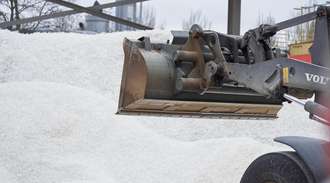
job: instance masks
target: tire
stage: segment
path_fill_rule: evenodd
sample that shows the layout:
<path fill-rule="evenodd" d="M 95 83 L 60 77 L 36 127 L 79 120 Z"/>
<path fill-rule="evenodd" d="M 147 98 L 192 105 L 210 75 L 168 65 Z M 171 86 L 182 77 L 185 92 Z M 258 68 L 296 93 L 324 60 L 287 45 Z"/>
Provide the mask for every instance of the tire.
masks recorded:
<path fill-rule="evenodd" d="M 241 183 L 315 183 L 314 179 L 310 171 L 305 164 L 302 159 L 298 156 L 296 152 L 279 152 L 275 153 L 272 153 L 264 155 L 255 160 L 248 168 L 241 179 Z"/>

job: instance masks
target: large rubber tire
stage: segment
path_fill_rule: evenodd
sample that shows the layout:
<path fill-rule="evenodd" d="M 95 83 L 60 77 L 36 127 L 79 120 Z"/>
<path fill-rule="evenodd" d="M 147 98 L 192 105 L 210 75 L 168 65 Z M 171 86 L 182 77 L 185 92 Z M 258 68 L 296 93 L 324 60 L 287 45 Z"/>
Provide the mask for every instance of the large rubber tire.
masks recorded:
<path fill-rule="evenodd" d="M 305 164 L 301 158 L 294 152 L 278 152 L 276 153 L 272 153 L 264 155 L 255 160 L 248 168 L 241 179 L 241 183 L 315 183 L 314 179 L 310 171 Z"/>

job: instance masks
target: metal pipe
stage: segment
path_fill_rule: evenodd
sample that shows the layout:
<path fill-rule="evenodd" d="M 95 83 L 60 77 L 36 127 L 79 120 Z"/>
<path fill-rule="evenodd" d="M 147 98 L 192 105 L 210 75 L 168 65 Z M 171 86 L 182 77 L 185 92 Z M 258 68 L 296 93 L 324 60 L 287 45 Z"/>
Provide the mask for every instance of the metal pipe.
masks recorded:
<path fill-rule="evenodd" d="M 0 28 L 6 28 L 15 25 L 17 25 L 29 23 L 55 18 L 72 15 L 84 12 L 85 11 L 79 10 L 68 10 L 66 11 L 58 12 L 47 15 L 45 15 L 34 17 L 26 18 L 12 21 L 8 22 L 4 22 L 0 23 Z M 134 3 L 146 1 L 150 1 L 148 0 L 122 0 L 124 1 L 120 1 L 103 4 L 102 5 L 87 7 L 96 10 L 110 8 L 120 6 L 122 6 Z"/>
<path fill-rule="evenodd" d="M 317 18 L 318 16 L 318 12 L 314 12 L 310 13 L 300 16 L 284 21 L 276 24 L 271 27 L 276 27 L 276 30 L 279 31 L 285 29 L 302 24 L 313 20 Z"/>
<path fill-rule="evenodd" d="M 188 51 L 178 50 L 176 53 L 176 55 L 174 59 L 176 61 L 185 61 L 196 62 L 198 59 L 198 53 L 193 51 Z"/>
<path fill-rule="evenodd" d="M 289 101 L 294 102 L 304 107 L 305 111 L 309 112 L 311 115 L 311 119 L 315 120 L 322 123 L 329 125 L 330 112 L 329 108 L 326 107 L 322 105 L 312 101 L 309 101 L 305 102 L 293 96 L 286 94 L 284 94 L 284 98 L 288 100 Z"/>
<path fill-rule="evenodd" d="M 289 101 L 292 102 L 294 102 L 302 106 L 305 106 L 306 103 L 303 101 L 293 96 L 286 94 L 285 93 L 283 97 Z"/>
<path fill-rule="evenodd" d="M 143 7 L 143 3 L 141 0 L 140 4 L 139 13 L 139 22 L 142 23 Z"/>
<path fill-rule="evenodd" d="M 61 0 L 45 0 L 56 4 L 57 4 L 76 10 L 80 10 L 86 13 L 102 18 L 112 21 L 131 27 L 142 30 L 151 30 L 154 28 L 147 26 L 137 23 L 133 22 L 124 19 L 110 15 L 100 12 L 94 9 L 87 8 L 73 3 Z"/>
<path fill-rule="evenodd" d="M 240 35 L 241 17 L 241 0 L 228 0 L 228 34 L 235 35 Z"/>
<path fill-rule="evenodd" d="M 326 107 L 322 105 L 315 102 L 309 101 L 307 102 L 306 103 L 304 107 L 305 110 L 311 114 L 318 117 L 319 118 L 321 118 L 329 122 L 328 119 L 329 121 L 330 116 L 330 112 L 329 108 Z"/>
<path fill-rule="evenodd" d="M 200 91 L 202 87 L 203 81 L 203 79 L 199 78 L 181 78 L 176 81 L 176 90 L 180 92 L 185 91 Z"/>

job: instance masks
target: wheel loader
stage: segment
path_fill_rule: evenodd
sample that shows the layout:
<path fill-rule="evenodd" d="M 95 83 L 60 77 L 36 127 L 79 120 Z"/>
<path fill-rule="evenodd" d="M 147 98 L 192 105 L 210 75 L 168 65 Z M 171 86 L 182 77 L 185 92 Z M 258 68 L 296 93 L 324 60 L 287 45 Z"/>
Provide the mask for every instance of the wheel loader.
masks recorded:
<path fill-rule="evenodd" d="M 172 31 L 173 40 L 166 43 L 152 43 L 149 37 L 143 37 L 136 40 L 124 40 L 125 59 L 118 110 L 118 114 L 133 115 L 150 115 L 180 117 L 226 118 L 251 119 L 275 119 L 284 102 L 301 104 L 314 120 L 329 125 L 330 117 L 330 11 L 330 7 L 322 6 L 315 12 L 304 15 L 272 25 L 262 25 L 248 31 L 242 36 L 224 34 L 210 30 L 203 30 L 199 25 L 193 25 L 189 31 Z M 322 140 L 304 137 L 292 137 L 277 137 L 275 141 L 292 147 L 295 151 L 291 152 L 276 152 L 264 155 L 255 160 L 249 167 L 241 179 L 241 183 L 321 183 L 327 180 L 330 171 L 327 166 L 330 165 L 330 155 L 327 149 L 329 142 Z M 288 58 L 287 53 L 271 46 L 271 38 L 280 31 L 309 21 L 315 21 L 315 35 L 313 44 L 310 50 L 312 58 L 312 64 Z"/>

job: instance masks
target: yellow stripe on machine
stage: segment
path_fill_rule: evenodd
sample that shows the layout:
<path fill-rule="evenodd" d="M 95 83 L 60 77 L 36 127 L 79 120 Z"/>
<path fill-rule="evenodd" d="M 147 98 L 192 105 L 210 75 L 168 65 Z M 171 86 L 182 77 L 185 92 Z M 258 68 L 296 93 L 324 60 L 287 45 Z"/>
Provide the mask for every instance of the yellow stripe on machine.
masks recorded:
<path fill-rule="evenodd" d="M 289 69 L 290 68 L 286 67 L 284 68 L 283 69 L 283 84 L 288 84 L 289 82 Z"/>

